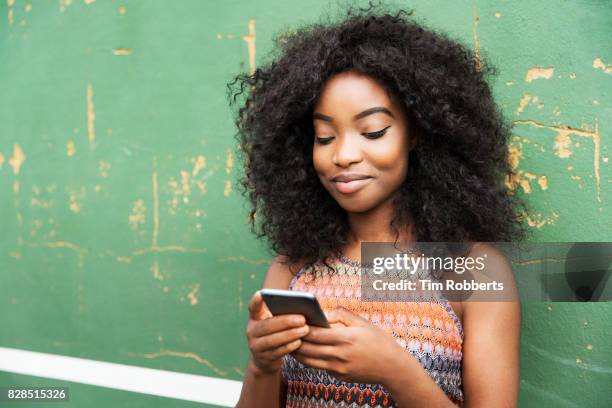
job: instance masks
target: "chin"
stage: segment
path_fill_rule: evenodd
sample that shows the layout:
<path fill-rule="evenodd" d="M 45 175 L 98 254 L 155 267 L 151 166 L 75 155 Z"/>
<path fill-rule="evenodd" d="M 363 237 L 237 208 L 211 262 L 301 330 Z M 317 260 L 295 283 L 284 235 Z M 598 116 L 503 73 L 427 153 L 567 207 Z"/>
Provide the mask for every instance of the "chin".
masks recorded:
<path fill-rule="evenodd" d="M 375 203 L 371 200 L 355 197 L 343 197 L 340 199 L 334 197 L 338 203 L 345 211 L 353 213 L 360 213 L 369 211 L 375 207 Z"/>

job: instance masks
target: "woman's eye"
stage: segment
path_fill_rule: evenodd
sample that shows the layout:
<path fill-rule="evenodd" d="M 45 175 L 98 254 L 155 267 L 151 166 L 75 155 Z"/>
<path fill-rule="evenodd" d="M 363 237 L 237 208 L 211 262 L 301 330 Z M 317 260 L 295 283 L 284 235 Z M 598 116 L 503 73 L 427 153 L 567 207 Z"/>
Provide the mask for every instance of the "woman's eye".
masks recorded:
<path fill-rule="evenodd" d="M 333 138 L 334 137 L 315 137 L 315 141 L 317 144 L 321 144 L 324 145 L 330 143 Z"/>
<path fill-rule="evenodd" d="M 365 133 L 362 135 L 370 139 L 375 139 L 380 137 L 384 135 L 386 132 L 391 126 L 390 125 L 380 130 L 375 132 Z"/>

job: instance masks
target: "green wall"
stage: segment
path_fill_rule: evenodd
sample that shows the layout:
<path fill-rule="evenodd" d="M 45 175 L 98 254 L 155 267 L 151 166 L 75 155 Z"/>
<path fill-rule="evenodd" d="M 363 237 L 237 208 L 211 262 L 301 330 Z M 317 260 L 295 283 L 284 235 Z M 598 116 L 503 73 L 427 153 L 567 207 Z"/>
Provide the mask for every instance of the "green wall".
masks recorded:
<path fill-rule="evenodd" d="M 248 301 L 263 279 L 271 254 L 249 234 L 246 203 L 235 187 L 240 165 L 235 160 L 232 116 L 225 97 L 225 84 L 235 72 L 252 70 L 271 51 L 273 34 L 316 19 L 331 3 L 323 1 L 135 1 L 71 0 L 50 1 L 10 0 L 0 3 L 0 289 L 0 346 L 237 380 L 241 379 L 248 352 L 244 334 Z M 491 60 L 500 70 L 491 85 L 507 118 L 515 124 L 510 154 L 520 174 L 514 187 L 530 204 L 529 223 L 537 241 L 610 241 L 611 210 L 612 52 L 611 1 L 420 1 L 399 3 L 413 8 L 418 19 L 449 33 Z M 535 303 L 523 305 L 521 406 L 612 406 L 612 304 Z M 187 407 L 196 403 L 1 372 L 0 385 L 71 385 L 72 406 Z"/>

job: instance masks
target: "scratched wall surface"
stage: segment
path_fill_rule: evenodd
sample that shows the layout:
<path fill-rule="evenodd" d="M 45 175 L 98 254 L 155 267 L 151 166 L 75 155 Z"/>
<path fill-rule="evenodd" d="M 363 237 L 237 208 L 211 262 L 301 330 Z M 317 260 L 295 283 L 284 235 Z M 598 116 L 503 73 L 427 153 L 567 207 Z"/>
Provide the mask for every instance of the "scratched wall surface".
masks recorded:
<path fill-rule="evenodd" d="M 10 0 L 0 3 L 0 137 L 0 346 L 240 380 L 248 354 L 244 337 L 247 301 L 262 282 L 271 254 L 248 232 L 246 203 L 235 189 L 240 164 L 235 161 L 232 116 L 225 99 L 225 84 L 235 72 L 252 70 L 271 51 L 273 34 L 314 19 L 331 4 L 325 1 L 251 1 L 199 2 L 68 0 L 41 2 Z M 612 182 L 610 167 L 612 119 L 612 73 L 612 3 L 605 1 L 576 2 L 438 1 L 405 2 L 420 20 L 453 36 L 491 60 L 500 70 L 491 85 L 508 120 L 515 123 L 509 157 L 519 174 L 507 186 L 527 198 L 530 208 L 527 221 L 539 241 L 610 241 Z M 521 406 L 610 406 L 612 381 L 611 304 L 536 303 L 523 306 Z M 184 406 L 196 404 L 72 383 L 72 406 Z M 62 382 L 0 372 L 0 384 L 50 385 Z"/>

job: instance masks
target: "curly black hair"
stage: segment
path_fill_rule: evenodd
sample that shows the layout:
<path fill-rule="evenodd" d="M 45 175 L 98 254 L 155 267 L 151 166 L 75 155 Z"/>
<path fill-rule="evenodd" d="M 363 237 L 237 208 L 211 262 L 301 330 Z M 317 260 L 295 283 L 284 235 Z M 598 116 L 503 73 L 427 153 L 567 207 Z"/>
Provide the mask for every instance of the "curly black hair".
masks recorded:
<path fill-rule="evenodd" d="M 249 196 L 251 206 L 251 227 L 257 238 L 266 237 L 277 254 L 285 256 L 288 261 L 312 263 L 331 254 L 339 254 L 339 248 L 347 242 L 349 228 L 346 213 L 321 184 L 313 167 L 312 154 L 314 131 L 312 117 L 314 104 L 326 81 L 336 73 L 351 71 L 375 78 L 405 108 L 411 128 L 417 132 L 418 143 L 410 153 L 408 174 L 394 202 L 395 214 L 390 226 L 397 232 L 397 227 L 412 221 L 413 232 L 419 242 L 468 242 L 521 241 L 527 233 L 523 220 L 525 203 L 506 186 L 514 174 L 507 157 L 510 129 L 496 105 L 486 79 L 497 71 L 485 58 L 479 58 L 464 45 L 418 23 L 404 10 L 389 12 L 379 5 L 371 5 L 366 9 L 349 8 L 341 20 L 306 25 L 293 32 L 275 35 L 277 49 L 272 52 L 270 60 L 251 74 L 238 74 L 227 86 L 231 106 L 240 106 L 236 114 L 237 140 L 246 171 L 241 180 L 242 193 Z"/>

